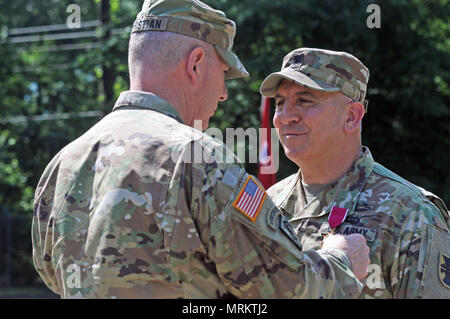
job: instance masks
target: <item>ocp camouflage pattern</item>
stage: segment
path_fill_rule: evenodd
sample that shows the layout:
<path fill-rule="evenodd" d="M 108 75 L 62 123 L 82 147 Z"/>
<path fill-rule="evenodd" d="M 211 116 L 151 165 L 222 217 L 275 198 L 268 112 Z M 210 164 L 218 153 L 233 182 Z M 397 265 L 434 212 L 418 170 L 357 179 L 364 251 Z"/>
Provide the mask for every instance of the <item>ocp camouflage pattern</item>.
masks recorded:
<path fill-rule="evenodd" d="M 330 230 L 328 216 L 333 206 L 349 209 L 346 220 L 336 228 L 336 233 L 346 234 L 359 233 L 365 236 L 370 250 L 370 264 L 368 270 L 369 274 L 363 281 L 364 287 L 360 298 L 450 298 L 450 289 L 446 287 L 439 280 L 446 268 L 439 265 L 439 254 L 450 255 L 449 215 L 444 203 L 436 196 L 414 185 L 375 162 L 368 148 L 363 146 L 363 154 L 355 162 L 345 175 L 307 204 L 301 182 L 301 171 L 288 177 L 271 187 L 267 192 L 276 204 L 290 221 L 299 238 L 304 249 L 319 249 L 323 238 Z"/>
<path fill-rule="evenodd" d="M 212 44 L 219 55 L 231 68 L 226 74 L 226 79 L 247 77 L 248 73 L 236 54 L 232 50 L 235 34 L 236 36 L 236 25 L 234 21 L 227 18 L 223 11 L 216 10 L 198 0 L 145 0 L 139 13 L 134 21 L 131 33 L 147 31 L 156 31 L 173 32 L 195 38 Z"/>
<path fill-rule="evenodd" d="M 367 91 L 367 85 L 369 78 L 369 70 L 355 57 L 345 52 L 336 52 L 322 49 L 308 48 L 300 48 L 287 55 L 283 60 L 282 69 L 288 68 L 301 73 L 306 74 L 313 78 L 320 80 L 332 86 L 338 86 L 343 93 L 356 101 L 363 102 Z"/>
<path fill-rule="evenodd" d="M 128 91 L 121 94 L 112 112 L 106 116 L 83 135 L 60 151 L 47 166 L 36 190 L 32 228 L 33 260 L 38 273 L 50 289 L 64 298 L 219 298 L 226 297 L 249 298 L 332 298 L 357 297 L 361 291 L 362 285 L 349 270 L 347 257 L 339 250 L 301 251 L 294 242 L 298 239 L 289 235 L 280 212 L 267 196 L 254 223 L 231 205 L 248 175 L 233 153 L 226 148 L 222 142 L 183 124 L 179 116 L 169 103 L 150 93 Z M 201 160 L 194 160 L 201 153 Z"/>
<path fill-rule="evenodd" d="M 141 31 L 140 21 L 144 20 L 149 17 L 166 17 L 170 19 L 169 27 L 168 31 L 184 34 L 218 45 L 224 49 L 231 50 L 236 30 L 235 22 L 225 17 L 225 13 L 219 10 L 215 10 L 199 1 L 198 2 L 182 0 L 166 1 L 168 0 L 158 1 L 146 0 L 142 6 L 142 10 L 138 15 L 134 24 L 132 32 Z"/>
<path fill-rule="evenodd" d="M 307 48 L 303 47 L 294 50 L 287 54 L 283 59 L 281 70 L 271 74 L 264 80 L 260 88 L 261 95 L 268 97 L 275 97 L 280 81 L 285 78 L 295 81 L 300 85 L 303 85 L 312 89 L 333 92 L 340 91 L 347 96 L 354 100 L 362 103 L 367 107 L 368 101 L 364 101 L 367 91 L 367 85 L 370 74 L 369 69 L 358 59 L 349 53 L 333 51 L 315 48 Z"/>

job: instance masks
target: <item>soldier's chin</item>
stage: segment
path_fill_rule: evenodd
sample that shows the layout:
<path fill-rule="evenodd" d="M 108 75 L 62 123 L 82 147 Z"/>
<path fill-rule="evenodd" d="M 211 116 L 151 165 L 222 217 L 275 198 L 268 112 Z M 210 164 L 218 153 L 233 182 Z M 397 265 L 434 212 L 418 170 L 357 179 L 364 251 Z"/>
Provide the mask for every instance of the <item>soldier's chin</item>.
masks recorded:
<path fill-rule="evenodd" d="M 285 154 L 287 158 L 298 165 L 302 160 L 304 160 L 307 154 L 300 148 L 290 148 L 284 147 Z"/>

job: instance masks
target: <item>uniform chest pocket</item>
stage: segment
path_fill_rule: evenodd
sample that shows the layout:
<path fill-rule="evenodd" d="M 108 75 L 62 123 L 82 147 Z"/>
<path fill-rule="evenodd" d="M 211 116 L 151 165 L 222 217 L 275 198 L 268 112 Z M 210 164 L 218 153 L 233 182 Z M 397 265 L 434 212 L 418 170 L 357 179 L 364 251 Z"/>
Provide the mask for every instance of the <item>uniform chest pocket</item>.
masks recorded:
<path fill-rule="evenodd" d="M 305 236 L 310 236 L 313 234 L 320 234 L 320 231 L 322 226 L 322 222 L 314 219 L 305 219 L 294 225 L 292 225 L 298 236 L 307 235 Z"/>

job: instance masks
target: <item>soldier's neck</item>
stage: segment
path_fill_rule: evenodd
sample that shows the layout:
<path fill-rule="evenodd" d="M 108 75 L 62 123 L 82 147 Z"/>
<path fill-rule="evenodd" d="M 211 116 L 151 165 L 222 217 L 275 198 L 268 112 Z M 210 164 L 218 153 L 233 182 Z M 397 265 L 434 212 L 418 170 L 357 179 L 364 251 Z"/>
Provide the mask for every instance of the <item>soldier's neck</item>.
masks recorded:
<path fill-rule="evenodd" d="M 192 121 L 193 111 L 192 105 L 194 104 L 190 95 L 186 94 L 186 90 L 182 84 L 182 83 L 174 81 L 171 78 L 167 77 L 163 81 L 154 83 L 154 81 L 148 82 L 140 81 L 136 81 L 130 85 L 130 90 L 135 90 L 139 91 L 150 92 L 154 94 L 168 102 L 175 110 L 181 118 L 186 125 L 190 125 Z"/>
<path fill-rule="evenodd" d="M 297 163 L 300 169 L 303 182 L 306 184 L 328 184 L 337 180 L 344 175 L 355 161 L 362 153 L 362 146 L 360 143 L 354 145 L 340 148 L 333 152 L 330 152 L 314 160 L 304 161 Z"/>

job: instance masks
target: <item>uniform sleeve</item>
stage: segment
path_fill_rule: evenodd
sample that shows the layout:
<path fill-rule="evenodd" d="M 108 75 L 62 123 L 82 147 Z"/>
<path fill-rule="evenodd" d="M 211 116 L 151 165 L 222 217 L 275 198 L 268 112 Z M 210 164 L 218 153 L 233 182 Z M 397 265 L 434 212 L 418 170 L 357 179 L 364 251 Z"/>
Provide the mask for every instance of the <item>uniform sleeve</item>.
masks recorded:
<path fill-rule="evenodd" d="M 51 262 L 52 258 L 53 236 L 53 222 L 50 215 L 54 196 L 54 184 L 56 177 L 58 156 L 56 156 L 50 164 L 46 168 L 39 182 L 35 192 L 33 216 L 31 233 L 32 241 L 32 257 L 35 268 L 41 278 L 48 287 L 56 294 L 60 294 L 54 270 Z"/>
<path fill-rule="evenodd" d="M 209 258 L 214 261 L 219 276 L 231 293 L 240 298 L 342 298 L 357 297 L 362 289 L 362 285 L 349 269 L 345 254 L 339 251 L 310 251 L 302 252 L 300 243 L 289 223 L 266 194 L 256 178 L 249 175 L 239 166 L 235 164 L 223 167 L 214 163 L 204 166 L 199 164 L 193 168 L 193 189 L 202 189 L 197 210 L 192 212 L 200 233 L 200 237 L 206 248 Z M 253 194 L 253 198 L 244 199 Z M 263 199 L 258 202 L 258 196 Z"/>
<path fill-rule="evenodd" d="M 450 256 L 450 234 L 442 216 L 433 204 L 429 203 L 424 203 L 417 206 L 415 210 L 409 214 L 402 227 L 396 253 L 391 273 L 391 280 L 395 298 L 450 298 L 450 258 L 447 265 L 445 256 Z"/>

